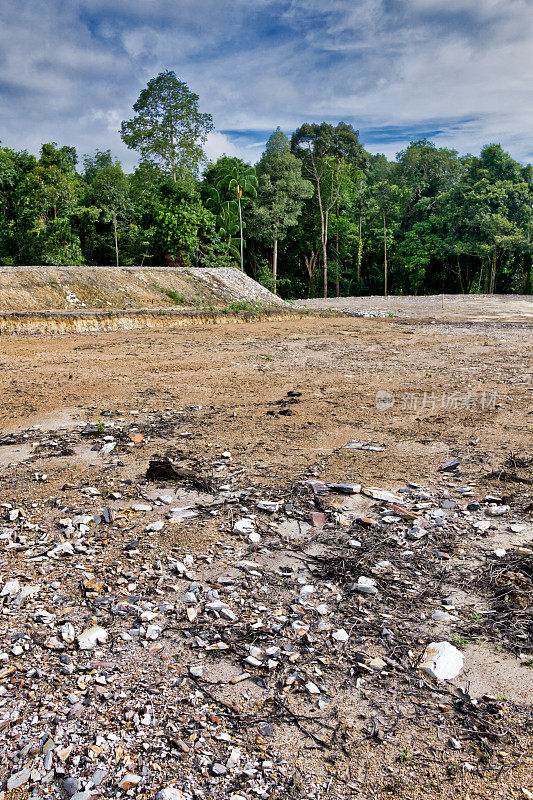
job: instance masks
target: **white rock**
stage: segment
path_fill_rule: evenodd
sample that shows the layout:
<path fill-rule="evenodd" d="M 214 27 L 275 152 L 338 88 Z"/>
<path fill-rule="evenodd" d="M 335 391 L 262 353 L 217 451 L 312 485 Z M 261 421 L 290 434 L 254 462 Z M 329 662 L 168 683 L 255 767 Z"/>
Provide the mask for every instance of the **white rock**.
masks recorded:
<path fill-rule="evenodd" d="M 332 637 L 335 641 L 343 643 L 347 642 L 349 638 L 349 634 L 343 629 L 339 629 L 332 633 Z"/>
<path fill-rule="evenodd" d="M 270 513 L 274 513 L 278 511 L 280 506 L 279 502 L 271 501 L 258 501 L 257 508 L 263 511 Z"/>
<path fill-rule="evenodd" d="M 171 786 L 167 786 L 156 793 L 155 800 L 183 800 L 184 796 L 181 790 L 176 787 Z"/>
<path fill-rule="evenodd" d="M 161 531 L 165 524 L 166 523 L 162 520 L 158 520 L 154 522 L 147 525 L 144 530 L 147 532 L 156 532 Z"/>
<path fill-rule="evenodd" d="M 108 638 L 108 634 L 106 630 L 100 626 L 94 626 L 88 629 L 87 629 L 77 636 L 77 642 L 80 650 L 92 650 L 99 644 L 104 644 Z"/>
<path fill-rule="evenodd" d="M 75 639 L 75 631 L 74 627 L 71 623 L 67 622 L 67 623 L 63 624 L 61 628 L 61 636 L 64 642 L 68 644 L 72 644 Z"/>
<path fill-rule="evenodd" d="M 248 534 L 253 532 L 255 528 L 254 520 L 248 517 L 246 517 L 239 520 L 234 524 L 233 531 L 234 533 L 243 534 Z"/>
<path fill-rule="evenodd" d="M 17 605 L 22 606 L 27 599 L 32 598 L 38 593 L 41 588 L 40 583 L 35 585 L 31 585 L 24 587 L 18 596 L 16 601 Z"/>
<path fill-rule="evenodd" d="M 456 677 L 462 671 L 464 664 L 464 656 L 458 649 L 448 642 L 444 641 L 442 642 L 432 642 L 426 649 L 419 665 L 422 670 L 438 680 L 450 680 Z"/>
<path fill-rule="evenodd" d="M 145 638 L 151 640 L 157 640 L 160 635 L 162 631 L 162 627 L 155 625 L 149 625 L 146 631 Z"/>
<path fill-rule="evenodd" d="M 16 579 L 6 581 L 0 593 L 0 597 L 11 596 L 18 595 L 20 591 L 20 582 Z"/>
<path fill-rule="evenodd" d="M 358 579 L 356 587 L 358 591 L 364 594 L 375 595 L 378 593 L 375 580 L 364 576 L 362 576 Z"/>
<path fill-rule="evenodd" d="M 498 548 L 494 550 L 494 555 L 498 558 L 503 558 L 506 554 L 507 551 L 505 549 L 501 548 Z"/>
<path fill-rule="evenodd" d="M 226 763 L 226 768 L 230 769 L 236 766 L 240 762 L 241 758 L 241 750 L 238 748 L 233 748 L 228 759 Z"/>
<path fill-rule="evenodd" d="M 258 544 L 261 540 L 261 536 L 259 533 L 255 532 L 251 532 L 248 536 L 249 541 L 253 544 Z"/>
<path fill-rule="evenodd" d="M 13 790 L 21 787 L 29 781 L 31 774 L 31 768 L 26 768 L 12 775 L 7 781 L 7 790 Z"/>
<path fill-rule="evenodd" d="M 320 690 L 316 684 L 310 681 L 304 685 L 310 694 L 320 694 Z"/>
<path fill-rule="evenodd" d="M 486 515 L 494 517 L 499 516 L 503 516 L 510 511 L 510 505 L 491 505 L 486 510 Z"/>
<path fill-rule="evenodd" d="M 116 442 L 109 442 L 103 446 L 99 452 L 99 455 L 103 457 L 110 454 L 116 447 Z"/>
<path fill-rule="evenodd" d="M 432 619 L 437 622 L 441 622 L 445 623 L 452 622 L 458 618 L 454 616 L 449 614 L 448 612 L 436 610 L 432 614 Z"/>

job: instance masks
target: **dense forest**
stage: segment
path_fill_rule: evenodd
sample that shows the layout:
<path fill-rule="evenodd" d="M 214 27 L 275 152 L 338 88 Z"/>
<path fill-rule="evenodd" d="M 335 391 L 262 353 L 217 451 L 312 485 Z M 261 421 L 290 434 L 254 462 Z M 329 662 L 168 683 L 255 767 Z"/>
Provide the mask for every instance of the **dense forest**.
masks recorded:
<path fill-rule="evenodd" d="M 126 174 L 108 149 L 79 159 L 74 147 L 43 143 L 39 157 L 0 146 L 0 265 L 116 265 L 238 266 L 285 298 L 324 295 L 508 292 L 531 293 L 532 282 L 533 167 L 519 164 L 497 144 L 486 145 L 478 156 L 461 156 L 453 149 L 440 148 L 426 140 L 414 141 L 393 160 L 366 152 L 355 129 L 349 124 L 304 123 L 288 138 L 279 128 L 273 132 L 257 165 L 224 155 L 214 163 L 205 163 L 203 147 L 213 125 L 210 115 L 199 113 L 198 97 L 169 70 L 151 80 L 135 102 L 133 118 L 122 123 L 121 136 L 126 145 L 139 153 L 141 159 L 132 174 Z"/>

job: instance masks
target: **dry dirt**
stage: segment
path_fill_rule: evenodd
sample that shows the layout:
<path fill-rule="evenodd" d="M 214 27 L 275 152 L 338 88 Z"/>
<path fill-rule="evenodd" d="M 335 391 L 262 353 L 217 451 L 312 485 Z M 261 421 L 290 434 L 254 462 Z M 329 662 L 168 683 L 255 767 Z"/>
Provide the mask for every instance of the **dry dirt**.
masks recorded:
<path fill-rule="evenodd" d="M 505 480 L 517 458 L 531 457 L 533 328 L 516 321 L 525 309 L 517 307 L 509 317 L 503 304 L 487 325 L 455 310 L 445 320 L 432 324 L 398 318 L 315 318 L 185 329 L 87 335 L 2 337 L 0 341 L 1 432 L 5 435 L 40 425 L 44 431 L 70 427 L 77 419 L 96 423 L 108 409 L 130 410 L 203 407 L 170 437 L 131 450 L 115 467 L 115 475 L 132 477 L 145 471 L 150 454 L 171 445 L 200 460 L 211 460 L 227 449 L 257 487 L 274 492 L 293 485 L 313 467 L 320 480 L 357 482 L 396 490 L 410 480 L 428 487 L 443 481 L 437 467 L 451 457 L 461 456 L 465 482 L 473 482 L 477 497 L 492 491 L 509 500 L 516 512 L 527 518 L 532 474 L 525 469 L 516 480 Z M 533 686 L 530 668 L 517 668 L 517 658 L 478 646 L 464 649 L 471 654 L 469 678 L 477 693 L 498 693 L 507 685 L 505 719 L 518 720 L 516 752 L 470 773 L 454 768 L 437 731 L 419 730 L 408 722 L 384 742 L 364 741 L 353 757 L 352 769 L 315 763 L 322 755 L 307 755 L 287 732 L 286 744 L 304 776 L 307 756 L 320 781 L 331 773 L 331 796 L 425 798 L 525 798 L 533 791 L 531 713 Z M 9 501 L 28 492 L 28 480 L 36 469 L 46 469 L 49 478 L 42 491 L 53 497 L 67 481 L 93 484 L 103 469 L 94 455 L 81 449 L 66 457 L 29 462 L 27 444 L 0 448 L 1 501 Z M 197 553 L 218 535 L 214 529 L 194 530 L 194 520 L 188 529 Z M 495 546 L 490 537 L 466 546 L 466 555 L 473 558 Z M 294 389 L 302 393 L 287 415 L 280 415 L 278 402 Z M 385 446 L 379 451 L 343 449 L 351 439 Z M 522 541 L 532 540 L 529 527 Z M 427 307 L 419 316 L 427 319 Z"/>

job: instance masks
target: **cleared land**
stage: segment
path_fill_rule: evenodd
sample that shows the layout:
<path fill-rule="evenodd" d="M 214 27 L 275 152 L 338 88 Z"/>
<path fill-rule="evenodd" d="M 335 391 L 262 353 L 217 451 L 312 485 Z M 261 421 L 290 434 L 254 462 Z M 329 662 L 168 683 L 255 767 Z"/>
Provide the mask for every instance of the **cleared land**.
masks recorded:
<path fill-rule="evenodd" d="M 524 312 L 495 299 L 489 322 L 472 321 L 470 310 L 433 324 L 415 321 L 430 317 L 429 303 L 415 298 L 408 318 L 307 318 L 197 328 L 86 335 L 1 337 L 0 502 L 8 503 L 0 552 L 1 577 L 41 587 L 21 608 L 7 598 L 0 628 L 8 667 L 0 711 L 19 709 L 1 733 L 6 777 L 26 768 L 29 757 L 20 747 L 46 730 L 55 738 L 50 793 L 59 798 L 62 777 L 75 775 L 83 786 L 101 762 L 105 767 L 104 796 L 123 796 L 118 786 L 127 770 L 141 778 L 136 790 L 143 797 L 174 781 L 187 794 L 199 788 L 212 797 L 271 797 L 526 798 L 533 789 L 533 590 L 531 450 L 533 328 L 513 321 Z M 314 493 L 308 480 L 362 484 L 396 492 L 415 517 L 427 516 L 427 532 L 420 539 L 403 537 L 412 524 L 387 504 L 362 494 Z M 464 671 L 450 683 L 437 684 L 417 667 L 428 642 L 451 640 L 465 655 Z M 108 642 L 86 653 L 60 636 L 68 621 L 78 634 L 94 622 L 106 628 Z M 155 454 L 168 454 L 185 472 L 175 481 L 146 481 L 146 467 Z M 104 505 L 112 510 L 113 522 L 99 521 L 65 535 L 64 518 L 99 514 Z M 258 543 L 233 530 L 234 522 L 255 513 Z M 375 598 L 349 589 L 360 575 L 372 576 L 379 589 Z M 171 507 L 190 508 L 195 516 L 170 524 L 166 493 Z M 79 549 L 61 556 L 49 551 L 66 540 Z M 376 450 L 343 448 L 350 439 L 378 446 Z M 256 505 L 262 500 L 280 501 L 273 515 Z M 444 461 L 460 458 L 458 469 L 438 472 Z M 145 636 L 149 620 L 161 629 L 153 639 Z M 43 607 L 56 616 L 47 623 L 35 611 Z M 46 775 L 40 750 L 34 757 L 38 773 Z M 331 637 L 341 628 L 349 636 L 346 644 Z M 217 612 L 215 590 L 229 611 Z M 435 621 L 434 611 L 448 612 L 450 620 Z M 490 516 L 491 507 L 506 506 L 502 516 Z M 201 588 L 186 600 L 193 581 Z M 165 519 L 162 529 L 145 527 Z M 54 651 L 53 634 L 64 647 Z"/>
<path fill-rule="evenodd" d="M 393 316 L 402 319 L 411 319 L 416 321 L 431 320 L 464 322 L 516 322 L 533 323 L 533 298 L 529 295 L 451 295 L 419 296 L 397 296 L 393 295 L 387 298 L 380 296 L 335 298 L 302 300 L 297 303 L 318 310 L 332 309 L 346 313 L 371 314 L 378 316 Z"/>

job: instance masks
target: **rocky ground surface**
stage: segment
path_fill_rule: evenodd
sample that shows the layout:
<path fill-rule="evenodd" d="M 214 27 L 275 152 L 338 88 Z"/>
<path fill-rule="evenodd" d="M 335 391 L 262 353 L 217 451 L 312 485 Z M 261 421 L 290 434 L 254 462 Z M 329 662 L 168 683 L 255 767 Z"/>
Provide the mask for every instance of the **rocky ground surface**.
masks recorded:
<path fill-rule="evenodd" d="M 533 798 L 533 499 L 530 442 L 532 403 L 530 375 L 531 330 L 523 327 L 400 324 L 395 318 L 291 320 L 200 330 L 118 333 L 94 336 L 3 338 L 1 343 L 0 542 L 0 796 L 86 799 L 158 796 L 158 800 L 286 798 Z"/>
<path fill-rule="evenodd" d="M 378 296 L 365 296 L 302 300 L 297 302 L 297 306 L 304 306 L 318 310 L 330 309 L 364 317 L 393 317 L 418 321 L 429 320 L 453 322 L 457 324 L 465 324 L 487 322 L 522 322 L 528 324 L 533 323 L 533 298 L 529 295 L 439 295 L 430 296 L 408 296 L 392 295 L 388 297 Z"/>

